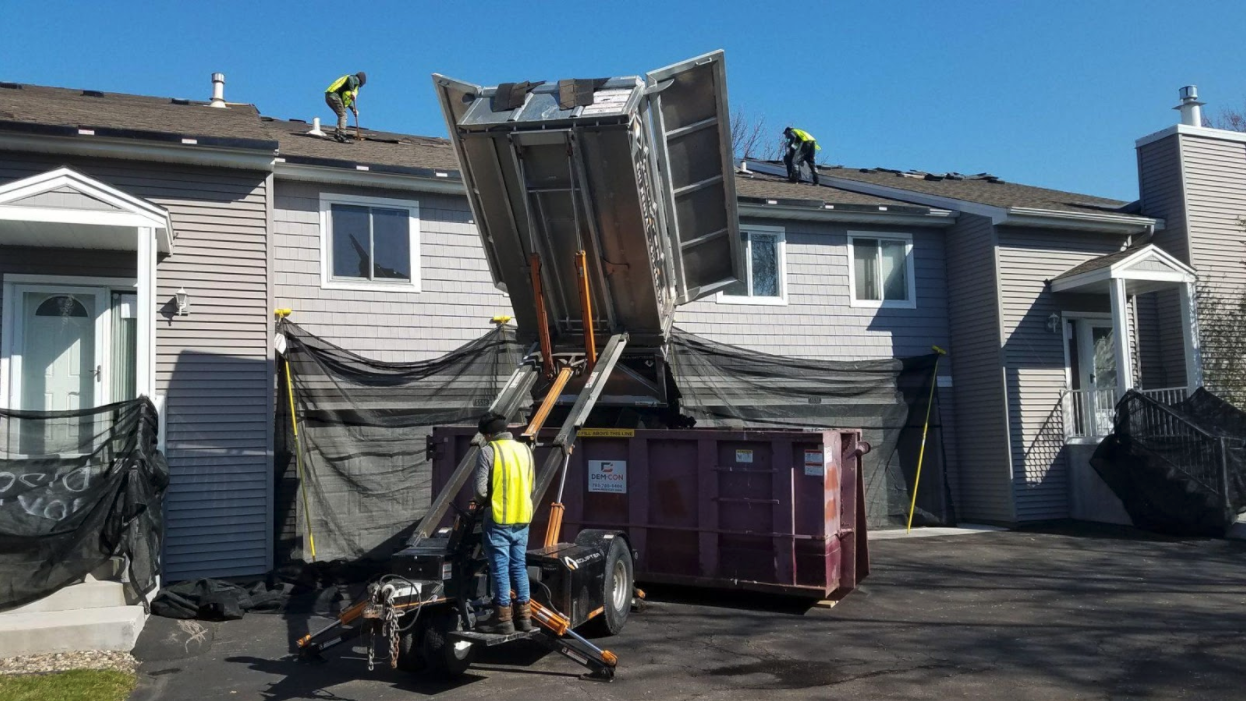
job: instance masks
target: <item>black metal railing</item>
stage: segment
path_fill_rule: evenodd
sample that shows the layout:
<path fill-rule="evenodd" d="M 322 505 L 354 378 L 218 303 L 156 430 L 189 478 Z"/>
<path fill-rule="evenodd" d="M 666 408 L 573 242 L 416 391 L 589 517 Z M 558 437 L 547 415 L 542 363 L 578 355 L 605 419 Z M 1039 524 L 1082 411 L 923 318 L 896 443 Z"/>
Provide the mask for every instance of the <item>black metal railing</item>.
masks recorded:
<path fill-rule="evenodd" d="M 1241 456 L 1246 449 L 1242 439 L 1214 433 L 1196 424 L 1175 408 L 1139 392 L 1131 391 L 1126 394 L 1117 405 L 1115 415 L 1116 431 L 1118 435 L 1125 434 L 1141 448 L 1152 454 L 1217 501 L 1231 517 L 1235 516 L 1229 482 L 1229 465 L 1232 459 Z"/>

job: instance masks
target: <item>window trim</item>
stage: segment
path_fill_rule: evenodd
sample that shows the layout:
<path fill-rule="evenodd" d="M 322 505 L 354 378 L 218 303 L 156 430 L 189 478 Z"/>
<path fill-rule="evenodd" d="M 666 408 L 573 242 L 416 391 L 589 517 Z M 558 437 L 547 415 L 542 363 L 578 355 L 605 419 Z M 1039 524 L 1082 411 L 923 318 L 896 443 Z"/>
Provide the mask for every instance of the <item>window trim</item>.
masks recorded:
<path fill-rule="evenodd" d="M 420 247 L 421 233 L 420 228 L 419 201 L 321 192 L 319 200 L 320 252 L 321 289 L 365 291 L 421 292 Z M 362 280 L 353 278 L 337 279 L 332 276 L 332 215 L 331 210 L 333 205 L 347 205 L 407 210 L 409 215 L 409 248 L 411 281 L 390 281 Z"/>
<path fill-rule="evenodd" d="M 847 265 L 850 306 L 858 308 L 889 309 L 917 309 L 915 270 L 915 257 L 913 235 L 907 233 L 856 231 L 849 231 L 847 235 Z M 905 245 L 907 299 L 903 301 L 893 300 L 861 300 L 856 297 L 855 262 L 855 239 L 869 239 L 879 241 L 903 241 Z M 878 283 L 882 286 L 881 270 Z"/>
<path fill-rule="evenodd" d="M 768 225 L 740 225 L 740 233 L 750 235 L 754 233 L 775 236 L 777 240 L 777 274 L 780 294 L 776 297 L 756 297 L 752 295 L 751 275 L 752 271 L 751 248 L 747 245 L 745 251 L 746 285 L 749 295 L 729 295 L 722 291 L 717 292 L 717 302 L 723 304 L 737 305 L 784 306 L 788 305 L 788 286 L 786 276 L 786 239 L 784 227 Z"/>

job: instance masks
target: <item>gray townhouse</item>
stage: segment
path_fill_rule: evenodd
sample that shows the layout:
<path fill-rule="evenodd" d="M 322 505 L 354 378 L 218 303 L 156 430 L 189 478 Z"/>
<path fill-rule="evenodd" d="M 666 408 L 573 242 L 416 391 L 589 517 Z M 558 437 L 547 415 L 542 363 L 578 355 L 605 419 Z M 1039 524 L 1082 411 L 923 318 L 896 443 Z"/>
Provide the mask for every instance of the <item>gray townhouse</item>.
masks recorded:
<path fill-rule="evenodd" d="M 257 575 L 273 567 L 274 554 L 274 308 L 289 308 L 302 327 L 353 352 L 388 362 L 435 357 L 485 333 L 492 316 L 509 311 L 508 297 L 493 287 L 449 142 L 438 138 L 371 132 L 363 142 L 340 144 L 313 133 L 314 123 L 268 118 L 250 104 L 148 97 L 0 82 L 0 408 L 37 410 L 91 406 L 145 394 L 158 405 L 172 482 L 167 497 L 166 579 Z M 1240 217 L 1246 213 L 1246 135 L 1180 124 L 1138 140 L 1140 199 L 1129 203 L 1011 183 L 995 177 L 834 167 L 822 169 L 822 186 L 787 183 L 775 163 L 741 161 L 736 178 L 748 280 L 678 310 L 677 325 L 714 340 L 787 356 L 850 360 L 922 355 L 938 344 L 952 353 L 939 380 L 949 481 L 958 516 L 965 521 L 1011 524 L 1070 516 L 1070 469 L 1085 457 L 1080 445 L 1101 436 L 1116 398 L 1130 387 L 1177 397 L 1201 382 L 1193 287 L 1197 275 L 1227 290 L 1243 282 Z M 72 335 L 53 344 L 39 330 L 54 320 Z"/>

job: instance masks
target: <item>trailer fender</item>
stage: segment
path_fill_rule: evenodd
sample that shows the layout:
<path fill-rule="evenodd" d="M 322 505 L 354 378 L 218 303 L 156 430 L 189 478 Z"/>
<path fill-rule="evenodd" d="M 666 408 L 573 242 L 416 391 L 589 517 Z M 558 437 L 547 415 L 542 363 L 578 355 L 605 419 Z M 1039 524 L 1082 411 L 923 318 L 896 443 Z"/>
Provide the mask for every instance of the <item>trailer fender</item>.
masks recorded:
<path fill-rule="evenodd" d="M 638 559 L 639 553 L 633 548 L 630 540 L 625 532 L 620 530 L 592 529 L 583 529 L 577 535 L 575 541 L 576 545 L 599 549 L 603 553 L 607 551 L 613 539 L 621 538 L 626 542 L 634 560 Z"/>

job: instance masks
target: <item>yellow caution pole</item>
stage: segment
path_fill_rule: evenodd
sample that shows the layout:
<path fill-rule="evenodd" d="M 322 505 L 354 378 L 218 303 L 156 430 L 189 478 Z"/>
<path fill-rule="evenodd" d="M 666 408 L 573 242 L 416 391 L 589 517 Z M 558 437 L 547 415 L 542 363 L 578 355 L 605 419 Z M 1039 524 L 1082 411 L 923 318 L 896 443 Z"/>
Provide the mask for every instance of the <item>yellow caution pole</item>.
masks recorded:
<path fill-rule="evenodd" d="M 283 359 L 286 371 L 287 389 L 292 429 L 295 446 L 297 473 L 303 502 L 304 524 L 307 532 L 309 549 L 312 561 L 316 560 L 316 554 L 313 529 L 311 524 L 309 502 L 307 495 L 306 483 L 302 457 L 301 440 L 299 436 L 293 383 L 292 378 L 292 369 L 288 357 L 283 353 Z M 286 318 L 292 313 L 292 309 L 278 309 L 274 311 L 279 318 Z"/>
<path fill-rule="evenodd" d="M 937 355 L 931 382 L 931 388 L 929 396 L 926 416 L 923 431 L 918 463 L 906 528 L 906 533 L 910 533 L 913 518 L 923 462 L 931 413 L 933 405 L 933 398 L 938 379 L 937 369 L 942 356 L 947 355 L 947 351 L 937 346 L 932 346 L 932 349 Z"/>

